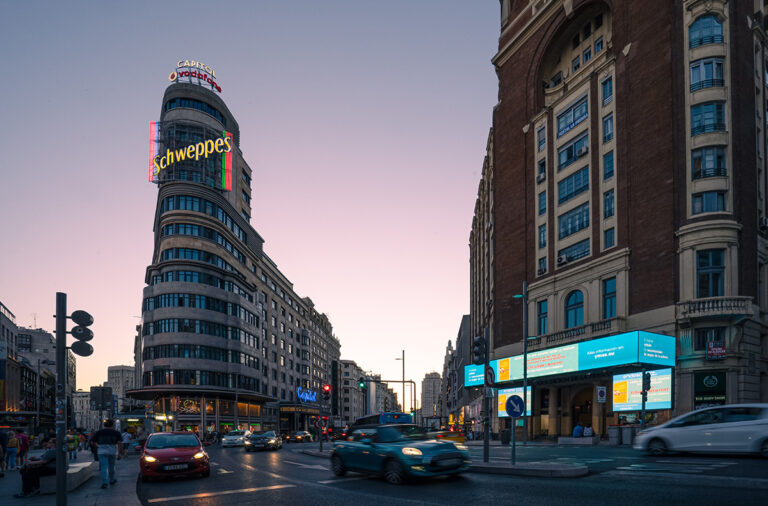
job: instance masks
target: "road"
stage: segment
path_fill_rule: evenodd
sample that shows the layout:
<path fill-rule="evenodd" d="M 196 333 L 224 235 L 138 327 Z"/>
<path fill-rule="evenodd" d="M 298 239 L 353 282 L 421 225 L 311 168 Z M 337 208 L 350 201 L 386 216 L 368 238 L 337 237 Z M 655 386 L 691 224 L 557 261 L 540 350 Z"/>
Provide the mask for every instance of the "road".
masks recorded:
<path fill-rule="evenodd" d="M 768 462 L 750 458 L 694 457 L 670 457 L 664 466 L 656 463 L 658 459 L 632 455 L 631 450 L 604 448 L 520 448 L 521 458 L 529 460 L 565 459 L 587 463 L 593 471 L 588 477 L 574 479 L 550 479 L 468 473 L 458 478 L 422 481 L 401 486 L 392 486 L 377 478 L 351 474 L 343 478 L 333 477 L 327 460 L 302 454 L 300 449 L 318 446 L 292 444 L 276 452 L 247 453 L 241 448 L 208 447 L 213 465 L 210 478 L 172 479 L 160 482 L 143 483 L 137 480 L 137 495 L 144 505 L 169 504 L 217 505 L 274 504 L 350 505 L 407 504 L 457 504 L 572 505 L 576 504 L 613 505 L 623 503 L 637 505 L 674 504 L 678 505 L 725 504 L 765 504 L 766 489 L 744 487 L 735 473 L 740 470 L 767 480 Z M 711 474 L 716 477 L 729 476 L 724 483 L 712 487 L 713 478 L 701 475 Z M 497 448 L 492 455 L 500 459 L 509 448 Z M 678 472 L 672 473 L 667 470 L 670 465 Z M 639 465 L 647 466 L 633 471 Z"/>

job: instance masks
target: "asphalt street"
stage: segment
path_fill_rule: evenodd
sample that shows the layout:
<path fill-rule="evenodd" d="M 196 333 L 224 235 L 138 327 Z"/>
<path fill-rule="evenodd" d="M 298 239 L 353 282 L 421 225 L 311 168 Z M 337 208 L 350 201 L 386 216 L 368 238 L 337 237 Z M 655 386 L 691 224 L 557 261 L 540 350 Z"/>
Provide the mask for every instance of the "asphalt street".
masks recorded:
<path fill-rule="evenodd" d="M 302 454 L 301 449 L 316 448 L 317 444 L 293 444 L 271 452 L 247 453 L 241 448 L 208 447 L 212 465 L 210 478 L 185 478 L 146 483 L 136 480 L 137 495 L 144 505 L 168 504 L 221 505 L 261 504 L 322 505 L 367 504 L 453 504 L 572 505 L 577 504 L 614 505 L 622 502 L 635 505 L 676 504 L 765 504 L 767 489 L 743 487 L 738 473 L 743 471 L 762 478 L 768 488 L 768 462 L 759 459 L 747 458 L 679 456 L 667 458 L 663 465 L 655 463 L 657 459 L 634 454 L 629 448 L 578 448 L 530 447 L 518 449 L 521 459 L 529 461 L 564 459 L 586 463 L 592 472 L 588 477 L 573 479 L 552 479 L 468 473 L 456 478 L 441 478 L 410 483 L 402 486 L 389 485 L 379 478 L 350 474 L 343 478 L 334 478 L 327 460 Z M 491 450 L 494 458 L 508 457 L 509 447 Z M 726 480 L 713 487 L 713 478 L 704 475 L 710 473 Z M 482 448 L 472 448 L 473 458 L 482 459 Z"/>

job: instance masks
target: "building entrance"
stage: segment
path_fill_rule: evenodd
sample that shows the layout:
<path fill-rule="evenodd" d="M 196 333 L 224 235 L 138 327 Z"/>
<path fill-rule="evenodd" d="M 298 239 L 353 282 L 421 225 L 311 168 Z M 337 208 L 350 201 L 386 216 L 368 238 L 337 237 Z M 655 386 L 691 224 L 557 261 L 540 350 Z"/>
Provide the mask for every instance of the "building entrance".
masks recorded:
<path fill-rule="evenodd" d="M 592 414 L 593 406 L 593 395 L 594 387 L 588 386 L 580 390 L 574 395 L 572 403 L 572 421 L 573 425 L 570 430 L 578 423 L 584 427 L 592 424 L 593 420 Z"/>

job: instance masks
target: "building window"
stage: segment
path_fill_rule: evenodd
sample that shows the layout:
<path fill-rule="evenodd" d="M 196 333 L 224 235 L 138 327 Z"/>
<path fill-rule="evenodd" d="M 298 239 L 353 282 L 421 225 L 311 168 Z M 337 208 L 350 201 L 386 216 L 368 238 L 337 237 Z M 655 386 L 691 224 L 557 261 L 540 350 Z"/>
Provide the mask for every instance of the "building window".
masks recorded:
<path fill-rule="evenodd" d="M 542 225 L 538 227 L 538 238 L 539 236 L 538 244 L 539 248 L 543 248 L 546 247 L 546 225 Z"/>
<path fill-rule="evenodd" d="M 558 150 L 558 172 L 573 163 L 580 158 L 588 153 L 588 135 L 586 132 Z"/>
<path fill-rule="evenodd" d="M 692 179 L 696 179 L 722 176 L 726 176 L 726 152 L 725 147 L 719 146 L 714 146 L 697 149 L 692 151 L 691 162 Z"/>
<path fill-rule="evenodd" d="M 584 167 L 584 168 L 558 182 L 558 203 L 562 204 L 589 189 L 589 167 Z"/>
<path fill-rule="evenodd" d="M 538 214 L 543 216 L 546 212 L 546 192 L 541 192 L 538 196 Z"/>
<path fill-rule="evenodd" d="M 603 48 L 603 37 L 599 37 L 595 42 L 595 54 L 597 55 Z"/>
<path fill-rule="evenodd" d="M 699 134 L 718 131 L 725 131 L 724 104 L 721 102 L 708 102 L 691 107 L 691 137 Z"/>
<path fill-rule="evenodd" d="M 703 351 L 707 349 L 707 342 L 725 343 L 725 327 L 712 327 L 710 328 L 695 329 L 695 335 L 694 350 L 699 351 Z"/>
<path fill-rule="evenodd" d="M 572 45 L 573 49 L 577 48 L 579 45 L 581 40 L 580 39 L 580 34 L 577 32 L 574 36 L 572 40 Z"/>
<path fill-rule="evenodd" d="M 613 139 L 614 129 L 613 118 L 611 114 L 603 118 L 603 141 L 604 143 L 608 142 Z"/>
<path fill-rule="evenodd" d="M 690 63 L 690 91 L 693 92 L 702 89 L 712 87 L 720 87 L 724 86 L 724 62 L 723 58 L 705 58 Z"/>
<path fill-rule="evenodd" d="M 602 104 L 606 105 L 612 101 L 613 95 L 613 90 L 612 77 L 608 77 L 602 81 L 602 86 L 601 84 L 602 92 Z"/>
<path fill-rule="evenodd" d="M 705 15 L 697 19 L 689 28 L 689 48 L 694 48 L 702 45 L 723 42 L 723 32 L 722 23 L 713 15 Z"/>
<path fill-rule="evenodd" d="M 580 56 L 577 56 L 573 59 L 572 64 L 572 71 L 575 73 L 580 67 Z"/>
<path fill-rule="evenodd" d="M 591 25 L 592 24 L 588 23 L 584 26 L 583 31 L 583 39 L 586 40 L 591 34 Z"/>
<path fill-rule="evenodd" d="M 566 213 L 559 216 L 559 238 L 562 239 L 571 235 L 589 226 L 589 203 L 587 202 Z"/>
<path fill-rule="evenodd" d="M 557 116 L 558 132 L 558 137 L 559 137 L 568 132 L 588 117 L 588 105 L 587 98 L 586 95 Z"/>
<path fill-rule="evenodd" d="M 615 244 L 615 235 L 614 228 L 609 228 L 604 231 L 604 249 L 612 248 Z"/>
<path fill-rule="evenodd" d="M 589 239 L 584 240 L 562 249 L 558 252 L 558 258 L 563 258 L 567 261 L 573 261 L 587 256 L 590 254 Z"/>
<path fill-rule="evenodd" d="M 725 212 L 725 191 L 711 191 L 694 194 L 692 198 L 692 215 L 710 212 Z"/>
<path fill-rule="evenodd" d="M 604 193 L 604 219 L 614 216 L 614 190 L 612 189 Z"/>
<path fill-rule="evenodd" d="M 546 258 L 539 258 L 538 263 L 538 270 L 539 274 L 542 274 L 546 272 Z"/>
<path fill-rule="evenodd" d="M 537 331 L 538 335 L 541 336 L 547 334 L 548 330 L 547 328 L 548 320 L 548 300 L 542 300 L 537 303 L 538 322 Z"/>
<path fill-rule="evenodd" d="M 546 159 L 543 159 L 538 162 L 538 166 L 537 183 L 544 180 L 546 175 Z"/>
<path fill-rule="evenodd" d="M 592 51 L 591 46 L 586 48 L 583 52 L 583 59 L 585 65 L 589 60 L 591 60 L 592 55 Z"/>
<path fill-rule="evenodd" d="M 250 204 L 251 198 L 243 189 L 241 192 L 242 200 L 247 203 Z"/>
<path fill-rule="evenodd" d="M 614 159 L 613 150 L 603 155 L 604 180 L 610 179 L 614 174 Z"/>
<path fill-rule="evenodd" d="M 612 278 L 606 279 L 602 281 L 603 289 L 603 319 L 608 319 L 616 317 L 616 277 Z"/>
<path fill-rule="evenodd" d="M 538 150 L 539 152 L 543 150 L 546 144 L 546 128 L 547 127 L 543 126 L 537 130 L 537 140 Z"/>
<path fill-rule="evenodd" d="M 697 298 L 718 297 L 724 295 L 724 250 L 702 250 L 697 252 Z"/>
<path fill-rule="evenodd" d="M 577 290 L 570 293 L 566 299 L 565 314 L 565 318 L 566 328 L 571 328 L 583 325 L 583 295 L 581 291 Z"/>
<path fill-rule="evenodd" d="M 594 26 L 595 30 L 596 30 L 602 26 L 603 22 L 603 16 L 602 14 L 603 13 L 599 14 L 594 18 Z"/>

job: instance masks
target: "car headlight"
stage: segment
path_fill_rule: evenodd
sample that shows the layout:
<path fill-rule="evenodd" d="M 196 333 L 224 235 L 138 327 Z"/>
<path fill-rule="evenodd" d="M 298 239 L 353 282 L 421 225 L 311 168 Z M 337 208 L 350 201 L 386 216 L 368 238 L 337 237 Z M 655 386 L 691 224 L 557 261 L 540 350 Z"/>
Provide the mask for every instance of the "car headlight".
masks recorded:
<path fill-rule="evenodd" d="M 248 445 L 252 444 L 251 441 L 245 441 L 245 444 Z"/>
<path fill-rule="evenodd" d="M 205 454 L 204 452 L 199 452 L 194 455 L 195 460 L 196 459 L 200 459 L 204 458 Z"/>
<path fill-rule="evenodd" d="M 157 459 L 154 457 L 149 455 L 145 455 L 144 458 L 145 462 L 155 462 Z"/>
<path fill-rule="evenodd" d="M 278 441 L 275 439 L 269 439 L 268 442 L 270 444 L 274 444 Z"/>
<path fill-rule="evenodd" d="M 422 451 L 416 448 L 406 447 L 401 450 L 404 455 L 413 456 L 418 456 L 422 455 Z"/>
<path fill-rule="evenodd" d="M 468 447 L 466 445 L 455 443 L 455 447 L 459 450 L 468 451 Z"/>

